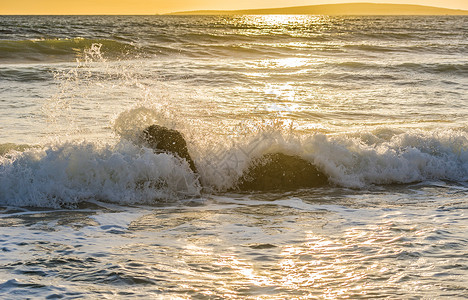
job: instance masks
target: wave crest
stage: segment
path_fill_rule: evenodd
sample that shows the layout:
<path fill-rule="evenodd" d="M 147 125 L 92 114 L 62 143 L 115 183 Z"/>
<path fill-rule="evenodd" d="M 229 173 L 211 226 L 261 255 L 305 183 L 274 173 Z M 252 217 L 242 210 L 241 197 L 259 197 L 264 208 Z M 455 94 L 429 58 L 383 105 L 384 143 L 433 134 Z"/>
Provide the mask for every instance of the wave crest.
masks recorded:
<path fill-rule="evenodd" d="M 196 175 L 191 172 L 188 164 L 169 154 L 162 153 L 156 154 L 150 149 L 137 147 L 129 143 L 121 142 L 114 146 L 102 146 L 92 143 L 69 143 L 37 149 L 31 149 L 4 157 L 0 157 L 0 205 L 50 207 L 72 206 L 88 199 L 95 199 L 123 204 L 146 203 L 152 203 L 157 200 L 172 201 L 183 198 L 199 195 L 200 187 Z"/>

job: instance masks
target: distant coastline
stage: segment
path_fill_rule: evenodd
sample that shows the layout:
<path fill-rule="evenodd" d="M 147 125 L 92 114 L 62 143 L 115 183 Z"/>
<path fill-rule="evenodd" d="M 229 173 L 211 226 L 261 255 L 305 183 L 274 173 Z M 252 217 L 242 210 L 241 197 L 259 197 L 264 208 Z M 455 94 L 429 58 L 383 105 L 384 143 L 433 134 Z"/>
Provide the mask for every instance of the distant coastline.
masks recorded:
<path fill-rule="evenodd" d="M 185 11 L 169 13 L 165 15 L 264 15 L 268 14 L 303 15 L 468 15 L 468 10 L 451 9 L 428 6 L 403 4 L 390 4 L 368 3 L 345 3 L 343 4 L 331 4 L 321 5 L 299 6 L 278 8 L 256 9 L 234 10 L 207 10 Z"/>

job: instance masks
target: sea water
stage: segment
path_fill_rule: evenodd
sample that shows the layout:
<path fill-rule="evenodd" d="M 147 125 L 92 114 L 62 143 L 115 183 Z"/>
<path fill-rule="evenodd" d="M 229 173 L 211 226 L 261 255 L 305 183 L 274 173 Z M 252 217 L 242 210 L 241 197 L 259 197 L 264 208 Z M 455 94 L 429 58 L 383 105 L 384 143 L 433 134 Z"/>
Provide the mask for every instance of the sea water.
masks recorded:
<path fill-rule="evenodd" d="M 0 16 L 0 298 L 82 298 L 265 299 L 408 298 L 449 299 L 468 297 L 468 123 L 468 18 L 463 16 L 392 17 L 264 16 Z M 258 192 L 244 192 L 235 187 L 250 165 L 265 154 L 278 152 L 299 157 L 313 164 L 328 177 L 328 185 L 306 189 L 275 189 Z M 194 174 L 186 162 L 169 153 L 158 153 L 136 142 L 143 128 L 156 123 L 182 132 L 199 173 Z"/>

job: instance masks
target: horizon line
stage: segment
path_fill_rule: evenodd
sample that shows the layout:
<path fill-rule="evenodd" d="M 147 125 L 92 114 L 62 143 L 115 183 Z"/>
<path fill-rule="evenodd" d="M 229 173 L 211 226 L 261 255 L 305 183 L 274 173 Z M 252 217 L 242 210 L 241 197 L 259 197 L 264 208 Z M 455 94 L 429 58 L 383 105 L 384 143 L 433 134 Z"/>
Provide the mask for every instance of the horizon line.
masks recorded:
<path fill-rule="evenodd" d="M 292 9 L 322 7 L 327 7 L 353 5 L 395 6 L 399 6 L 416 7 L 424 9 L 443 10 L 458 12 L 462 12 L 468 14 L 468 9 L 442 7 L 426 5 L 416 4 L 404 4 L 394 3 L 386 2 L 388 3 L 368 2 L 345 2 L 341 3 L 323 4 L 302 5 L 279 7 L 256 8 L 248 9 L 237 9 L 227 10 L 209 9 L 205 9 L 185 11 L 176 11 L 163 14 L 163 15 L 192 14 L 199 12 L 205 14 L 211 12 L 226 13 L 230 13 L 234 15 L 237 11 L 241 14 L 247 14 L 244 12 L 255 11 L 283 10 Z M 294 13 L 277 13 L 283 15 L 298 15 L 300 14 Z M 327 14 L 318 13 L 314 15 L 327 15 Z M 303 13 L 303 15 L 313 15 L 309 13 Z M 350 14 L 339 14 L 345 16 Z M 269 13 L 260 13 L 263 14 L 271 14 Z M 356 15 L 355 13 L 350 15 Z M 362 15 L 368 15 L 367 13 Z M 397 15 L 402 15 L 400 14 L 394 14 Z M 378 14 L 374 14 L 377 16 Z"/>
<path fill-rule="evenodd" d="M 446 13 L 433 14 L 434 16 L 441 15 L 451 15 L 447 13 L 451 11 L 458 14 L 453 15 L 468 15 L 468 9 L 442 7 L 416 4 L 381 3 L 371 2 L 345 2 L 343 3 L 322 4 L 290 6 L 282 7 L 252 8 L 225 10 L 219 9 L 205 9 L 182 11 L 175 11 L 164 13 L 134 13 L 130 14 L 122 13 L 67 13 L 63 14 L 49 13 L 29 13 L 25 14 L 17 13 L 0 13 L 0 16 L 152 16 L 157 15 L 161 16 L 174 15 L 197 15 L 197 13 L 204 15 L 237 15 L 307 15 L 321 15 L 360 16 L 358 15 L 367 16 L 381 16 L 385 15 L 392 16 L 405 15 L 409 16 L 414 15 L 421 15 L 421 13 L 417 14 L 405 13 L 405 11 L 393 14 L 387 13 L 382 14 L 366 13 L 365 10 L 362 14 L 356 13 L 347 14 L 347 13 L 312 13 L 283 13 L 279 12 L 275 13 L 269 13 L 266 11 L 271 11 L 290 10 L 304 8 L 315 8 L 334 7 L 352 5 L 390 6 L 402 6 L 425 9 L 446 11 Z M 425 13 L 422 15 L 433 15 Z"/>

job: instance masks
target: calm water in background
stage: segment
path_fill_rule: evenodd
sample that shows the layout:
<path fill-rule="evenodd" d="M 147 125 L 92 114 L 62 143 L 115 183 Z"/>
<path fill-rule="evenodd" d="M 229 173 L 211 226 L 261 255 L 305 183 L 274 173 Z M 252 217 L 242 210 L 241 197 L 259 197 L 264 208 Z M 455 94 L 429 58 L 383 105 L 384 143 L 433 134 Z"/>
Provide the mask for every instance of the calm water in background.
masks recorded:
<path fill-rule="evenodd" d="M 146 16 L 40 17 L 0 16 L 0 296 L 4 298 L 53 297 L 78 298 L 151 297 L 194 298 L 465 298 L 468 293 L 468 200 L 468 107 L 468 17 L 394 17 L 226 16 L 188 17 Z M 329 187 L 278 192 L 244 193 L 231 191 L 250 162 L 265 153 L 278 151 L 308 159 L 329 177 Z M 168 154 L 157 154 L 133 143 L 141 129 L 155 122 L 183 131 L 199 172 L 199 182 L 187 165 Z"/>

